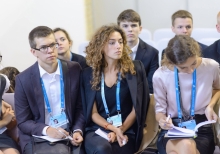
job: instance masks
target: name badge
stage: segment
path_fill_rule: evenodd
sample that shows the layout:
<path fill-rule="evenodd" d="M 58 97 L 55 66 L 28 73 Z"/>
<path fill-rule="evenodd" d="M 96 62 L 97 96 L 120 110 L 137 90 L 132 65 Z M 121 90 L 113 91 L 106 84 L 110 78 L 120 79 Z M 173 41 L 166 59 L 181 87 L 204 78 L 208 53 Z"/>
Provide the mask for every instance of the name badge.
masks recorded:
<path fill-rule="evenodd" d="M 117 115 L 107 118 L 107 121 L 113 125 L 113 126 L 117 127 L 122 125 L 122 123 L 121 114 L 117 114 Z"/>
<path fill-rule="evenodd" d="M 196 124 L 195 120 L 188 120 L 190 121 L 186 121 L 178 124 L 179 127 L 188 129 L 193 130 L 194 130 L 195 126 L 196 128 Z"/>
<path fill-rule="evenodd" d="M 68 118 L 67 120 L 65 112 L 61 112 L 63 113 L 56 115 L 52 117 L 50 117 L 50 120 L 49 125 L 56 128 L 59 127 L 63 128 L 64 129 L 68 128 L 67 127 L 68 122 L 69 124 Z"/>

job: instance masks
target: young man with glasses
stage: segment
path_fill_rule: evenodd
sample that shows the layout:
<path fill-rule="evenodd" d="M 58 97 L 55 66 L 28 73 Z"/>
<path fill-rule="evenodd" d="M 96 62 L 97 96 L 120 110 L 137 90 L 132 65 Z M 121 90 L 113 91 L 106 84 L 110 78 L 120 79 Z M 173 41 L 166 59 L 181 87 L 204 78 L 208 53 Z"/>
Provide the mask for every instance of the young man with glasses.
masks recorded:
<path fill-rule="evenodd" d="M 153 93 L 152 78 L 154 73 L 158 68 L 159 66 L 158 50 L 144 42 L 143 40 L 138 37 L 142 29 L 141 23 L 141 19 L 138 13 L 131 9 L 127 9 L 129 10 L 125 10 L 121 13 L 120 14 L 117 19 L 117 23 L 124 31 L 126 35 L 127 41 L 127 45 L 131 48 L 132 52 L 131 57 L 133 60 L 140 60 L 143 64 L 145 68 L 146 75 L 148 82 L 150 93 Z"/>
<path fill-rule="evenodd" d="M 79 82 L 80 78 L 81 68 L 79 64 L 75 62 L 58 60 L 57 57 L 57 50 L 58 44 L 56 43 L 53 31 L 49 28 L 45 26 L 40 26 L 33 29 L 29 34 L 29 42 L 31 49 L 31 53 L 37 58 L 37 62 L 22 72 L 16 77 L 15 96 L 15 104 L 17 123 L 19 130 L 20 145 L 23 153 L 27 154 L 32 153 L 32 145 L 31 141 L 32 135 L 43 136 L 41 135 L 46 135 L 52 138 L 61 139 L 66 137 L 71 133 L 73 133 L 71 141 L 72 145 L 79 146 L 83 140 L 82 135 L 84 119 L 82 111 Z M 56 125 L 52 120 L 56 119 L 60 122 Z M 51 148 L 55 148 L 52 145 Z"/>

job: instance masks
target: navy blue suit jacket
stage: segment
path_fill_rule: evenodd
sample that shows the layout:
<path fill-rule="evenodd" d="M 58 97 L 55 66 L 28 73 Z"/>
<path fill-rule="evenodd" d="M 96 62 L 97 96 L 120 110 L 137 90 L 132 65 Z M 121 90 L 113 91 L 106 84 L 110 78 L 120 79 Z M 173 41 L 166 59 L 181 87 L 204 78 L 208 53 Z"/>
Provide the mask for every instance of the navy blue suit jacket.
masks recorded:
<path fill-rule="evenodd" d="M 82 55 L 81 55 L 74 53 L 71 52 L 72 57 L 71 60 L 72 61 L 78 62 L 82 68 L 83 69 L 89 66 L 86 64 L 85 56 L 84 58 Z"/>
<path fill-rule="evenodd" d="M 149 87 L 150 93 L 153 93 L 153 87 L 152 80 L 154 72 L 158 69 L 159 65 L 158 59 L 159 61 L 158 54 L 158 50 L 153 47 L 149 45 L 139 38 L 139 44 L 136 55 L 135 60 L 139 60 L 143 63 L 146 74 L 147 79 Z"/>
<path fill-rule="evenodd" d="M 213 59 L 219 63 L 220 65 L 220 40 L 215 41 L 212 45 L 211 45 L 204 50 L 203 53 L 203 57 L 205 58 L 209 58 Z"/>
<path fill-rule="evenodd" d="M 134 108 L 135 108 L 137 126 L 136 130 L 136 146 L 135 144 L 136 151 L 138 150 L 142 140 L 143 134 L 143 128 L 147 125 L 145 124 L 146 118 L 146 116 L 150 99 L 148 86 L 145 73 L 143 64 L 139 61 L 134 61 L 135 71 L 136 69 L 136 75 L 132 75 L 129 73 L 126 74 L 126 78 L 130 92 Z M 96 91 L 91 89 L 91 85 L 90 82 L 92 79 L 92 69 L 93 68 L 89 67 L 85 69 L 84 70 L 82 74 L 81 86 L 81 90 L 82 100 L 84 114 L 86 119 L 86 128 L 90 123 L 92 119 L 91 120 L 91 115 L 93 106 L 95 99 Z"/>
<path fill-rule="evenodd" d="M 43 93 L 41 84 L 40 79 L 40 74 L 38 65 L 38 61 L 27 69 L 19 74 L 16 78 L 15 95 L 15 105 L 17 124 L 19 131 L 20 144 L 23 151 L 26 144 L 32 141 L 30 136 L 35 135 L 41 136 L 44 127 L 48 125 L 45 124 L 45 106 Z M 65 106 L 66 110 L 65 110 L 67 117 L 69 121 L 69 130 L 81 129 L 82 131 L 84 128 L 84 118 L 82 110 L 81 98 L 80 91 L 80 79 L 81 69 L 79 64 L 75 62 L 68 61 L 62 61 L 63 75 L 64 80 L 65 100 Z M 66 72 L 64 69 L 64 63 L 67 67 Z"/>

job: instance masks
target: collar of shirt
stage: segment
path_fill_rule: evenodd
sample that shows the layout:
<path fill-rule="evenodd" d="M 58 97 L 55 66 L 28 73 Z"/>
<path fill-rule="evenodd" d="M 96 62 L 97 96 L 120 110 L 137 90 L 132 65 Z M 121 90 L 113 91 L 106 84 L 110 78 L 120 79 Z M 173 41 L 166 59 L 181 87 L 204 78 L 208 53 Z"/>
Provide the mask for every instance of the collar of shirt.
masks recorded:
<path fill-rule="evenodd" d="M 132 48 L 131 47 L 132 52 L 133 53 L 131 53 L 133 58 L 131 59 L 135 59 L 136 54 L 139 44 L 139 38 L 138 41 L 136 45 Z"/>
<path fill-rule="evenodd" d="M 38 64 L 39 68 L 40 76 L 42 79 L 45 74 L 51 75 L 49 74 L 51 73 L 49 73 L 45 70 Z M 57 64 L 57 68 L 55 72 L 51 74 L 57 75 L 60 75 L 60 69 L 59 64 Z"/>

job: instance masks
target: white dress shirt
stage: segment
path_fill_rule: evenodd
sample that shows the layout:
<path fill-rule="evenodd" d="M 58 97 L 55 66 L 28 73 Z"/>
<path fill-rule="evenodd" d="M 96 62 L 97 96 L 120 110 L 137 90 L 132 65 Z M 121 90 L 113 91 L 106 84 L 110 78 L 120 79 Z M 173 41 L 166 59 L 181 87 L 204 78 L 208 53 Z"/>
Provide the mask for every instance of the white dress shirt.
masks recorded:
<path fill-rule="evenodd" d="M 138 41 L 136 45 L 132 48 L 131 47 L 132 53 L 130 55 L 133 61 L 135 59 L 137 51 L 139 44 L 139 38 Z"/>
<path fill-rule="evenodd" d="M 46 92 L 49 102 L 52 112 L 51 114 L 54 115 L 60 114 L 61 112 L 61 99 L 60 82 L 60 68 L 58 64 L 56 71 L 55 72 L 50 74 L 43 69 L 40 65 L 38 65 L 39 67 L 40 77 L 42 78 Z M 45 105 L 45 124 L 49 125 L 50 115 L 47 109 L 46 103 L 44 101 Z M 42 134 L 45 135 L 46 135 L 46 129 L 50 126 L 48 126 L 44 128 Z"/>

